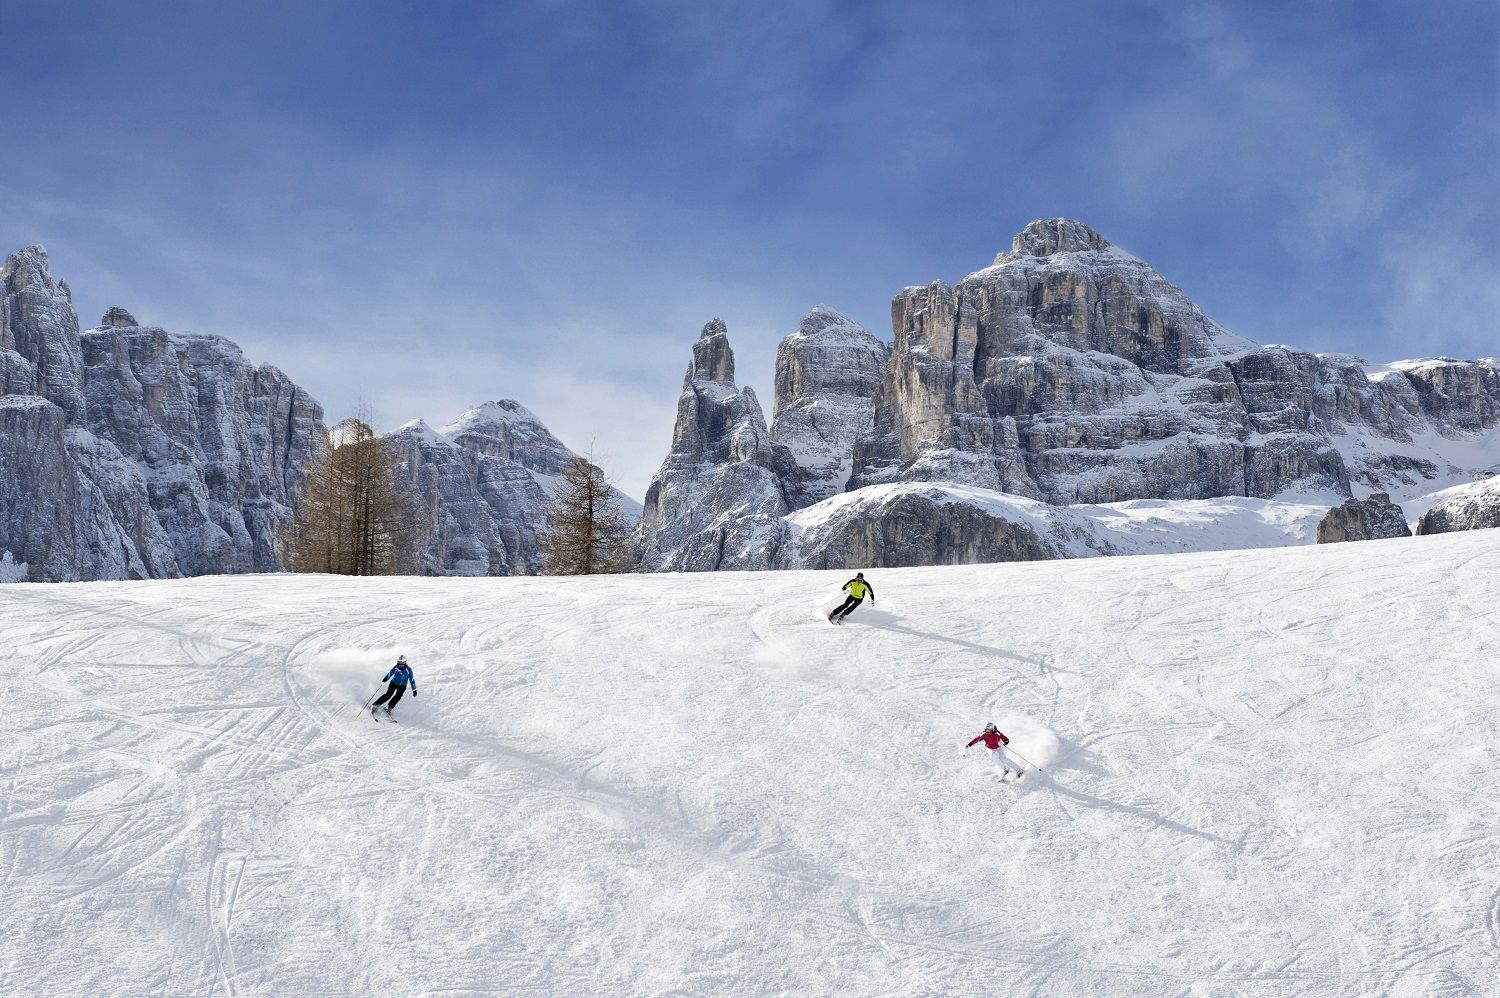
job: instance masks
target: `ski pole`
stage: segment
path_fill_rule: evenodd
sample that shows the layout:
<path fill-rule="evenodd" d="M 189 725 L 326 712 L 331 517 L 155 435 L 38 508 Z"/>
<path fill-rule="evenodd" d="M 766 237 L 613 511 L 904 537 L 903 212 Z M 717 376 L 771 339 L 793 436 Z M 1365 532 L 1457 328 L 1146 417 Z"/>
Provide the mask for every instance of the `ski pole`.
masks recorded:
<path fill-rule="evenodd" d="M 1028 759 L 1016 751 L 1011 749 L 1007 745 L 1007 751 L 1036 770 L 1042 770 L 1042 767 L 1033 763 Z"/>

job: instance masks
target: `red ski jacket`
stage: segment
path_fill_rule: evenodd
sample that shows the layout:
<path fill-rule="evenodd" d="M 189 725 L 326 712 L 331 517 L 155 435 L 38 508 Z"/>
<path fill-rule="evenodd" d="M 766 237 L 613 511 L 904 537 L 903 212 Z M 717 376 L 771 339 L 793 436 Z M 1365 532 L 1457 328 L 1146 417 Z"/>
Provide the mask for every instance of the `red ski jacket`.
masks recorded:
<path fill-rule="evenodd" d="M 997 730 L 983 732 L 970 741 L 966 747 L 969 747 L 978 742 L 983 741 L 988 749 L 992 750 L 998 748 L 1001 743 L 1009 745 L 1009 738 Z"/>

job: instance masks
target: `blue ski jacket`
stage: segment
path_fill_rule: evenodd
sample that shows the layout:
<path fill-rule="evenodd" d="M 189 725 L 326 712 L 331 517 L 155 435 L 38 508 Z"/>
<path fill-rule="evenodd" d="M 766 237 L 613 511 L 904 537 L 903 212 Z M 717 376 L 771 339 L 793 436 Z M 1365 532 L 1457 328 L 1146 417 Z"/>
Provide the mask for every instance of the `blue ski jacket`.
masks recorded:
<path fill-rule="evenodd" d="M 416 689 L 414 675 L 409 665 L 398 664 L 388 672 L 383 681 L 392 683 L 404 689 L 409 683 L 414 691 Z"/>

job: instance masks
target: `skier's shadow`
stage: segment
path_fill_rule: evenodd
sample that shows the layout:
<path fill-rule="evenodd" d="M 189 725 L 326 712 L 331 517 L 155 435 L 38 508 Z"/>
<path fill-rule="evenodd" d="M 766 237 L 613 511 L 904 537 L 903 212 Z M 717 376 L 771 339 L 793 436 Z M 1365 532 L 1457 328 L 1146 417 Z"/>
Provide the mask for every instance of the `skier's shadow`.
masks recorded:
<path fill-rule="evenodd" d="M 953 645 L 984 656 L 1006 659 L 1034 666 L 1044 670 L 1063 671 L 1038 659 L 954 637 L 920 630 L 904 625 L 899 617 L 885 611 L 873 608 L 859 615 L 860 622 L 884 630 L 910 635 L 925 640 Z"/>
<path fill-rule="evenodd" d="M 1045 784 L 1061 796 L 1088 808 L 1132 816 L 1174 832 L 1220 844 L 1233 845 L 1231 841 L 1208 832 L 1202 831 L 1164 817 L 1140 806 L 1123 803 L 1073 789 L 1058 781 L 1057 775 L 1061 771 L 1070 770 L 1081 773 L 1103 777 L 1111 775 L 1108 770 L 1096 761 L 1090 753 L 1082 749 L 1076 749 L 1057 758 L 1047 766 Z"/>

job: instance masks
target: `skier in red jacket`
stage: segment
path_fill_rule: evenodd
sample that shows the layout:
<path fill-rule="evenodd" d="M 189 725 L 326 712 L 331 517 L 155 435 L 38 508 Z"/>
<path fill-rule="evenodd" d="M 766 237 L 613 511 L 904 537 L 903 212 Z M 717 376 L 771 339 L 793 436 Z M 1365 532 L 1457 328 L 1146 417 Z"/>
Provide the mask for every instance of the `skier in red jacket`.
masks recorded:
<path fill-rule="evenodd" d="M 1008 775 L 1013 771 L 1018 779 L 1022 776 L 1024 771 L 1021 765 L 1010 758 L 1004 747 L 1009 744 L 1009 739 L 1005 734 L 999 731 L 993 722 L 987 724 L 983 732 L 966 744 L 966 749 L 982 741 L 997 765 Z"/>

